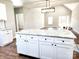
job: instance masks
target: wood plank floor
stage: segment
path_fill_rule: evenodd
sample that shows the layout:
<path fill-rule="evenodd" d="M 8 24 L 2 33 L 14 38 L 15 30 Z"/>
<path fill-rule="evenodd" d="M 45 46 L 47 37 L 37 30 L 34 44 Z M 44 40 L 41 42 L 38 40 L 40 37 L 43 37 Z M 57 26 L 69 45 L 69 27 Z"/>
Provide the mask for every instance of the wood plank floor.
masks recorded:
<path fill-rule="evenodd" d="M 2 47 L 0 47 L 0 59 L 36 59 L 34 58 L 29 57 L 22 55 L 20 55 L 16 53 L 16 49 L 15 40 L 14 42 L 6 46 Z"/>
<path fill-rule="evenodd" d="M 36 58 L 26 57 L 28 56 L 18 55 L 16 52 L 16 50 L 15 39 L 14 42 L 4 47 L 0 47 L 0 59 L 34 59 Z M 79 59 L 79 53 L 75 52 L 74 51 L 74 55 L 73 59 Z"/>

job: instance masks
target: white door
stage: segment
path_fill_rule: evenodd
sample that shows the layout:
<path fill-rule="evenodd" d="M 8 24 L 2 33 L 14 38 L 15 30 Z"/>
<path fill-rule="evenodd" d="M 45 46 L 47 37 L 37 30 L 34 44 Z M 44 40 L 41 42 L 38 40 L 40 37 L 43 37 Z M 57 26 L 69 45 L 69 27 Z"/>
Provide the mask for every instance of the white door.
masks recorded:
<path fill-rule="evenodd" d="M 53 45 L 54 44 L 43 42 L 41 43 L 40 44 L 40 58 L 43 59 L 56 59 L 56 51 L 54 50 L 56 50 Z"/>
<path fill-rule="evenodd" d="M 60 44 L 62 45 L 58 44 L 56 46 L 56 59 L 73 59 L 73 48 L 69 48 L 71 47 L 64 45 Z"/>

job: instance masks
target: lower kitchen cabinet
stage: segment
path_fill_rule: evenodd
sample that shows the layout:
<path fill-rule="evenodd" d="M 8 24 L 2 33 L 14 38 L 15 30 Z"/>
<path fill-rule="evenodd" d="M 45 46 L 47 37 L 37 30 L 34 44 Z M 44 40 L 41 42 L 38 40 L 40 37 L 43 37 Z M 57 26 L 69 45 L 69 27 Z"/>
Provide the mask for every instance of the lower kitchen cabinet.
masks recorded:
<path fill-rule="evenodd" d="M 13 40 L 13 35 L 12 30 L 7 30 L 9 29 L 5 30 L 0 30 L 0 46 L 4 46 L 12 42 Z"/>
<path fill-rule="evenodd" d="M 56 50 L 55 45 L 54 47 L 52 43 L 40 42 L 40 58 L 43 59 L 56 59 Z"/>
<path fill-rule="evenodd" d="M 27 44 L 24 40 L 20 40 L 19 43 L 17 41 L 17 52 L 19 53 L 26 54 L 28 49 L 27 48 Z"/>
<path fill-rule="evenodd" d="M 38 44 L 35 44 L 29 43 L 27 49 L 29 50 L 27 51 L 28 53 L 26 54 L 34 57 L 38 57 L 37 58 L 39 57 L 38 50 Z"/>
<path fill-rule="evenodd" d="M 63 45 L 61 44 L 57 44 L 56 47 L 56 57 L 57 55 L 56 59 L 73 59 L 73 50 L 72 46 Z"/>
<path fill-rule="evenodd" d="M 70 47 L 72 46 L 61 45 L 63 44 L 58 44 L 52 43 L 54 44 L 42 42 L 42 44 L 40 44 L 40 58 L 43 59 L 73 59 L 73 51 L 72 53 L 73 49 L 73 48 Z"/>
<path fill-rule="evenodd" d="M 33 35 L 31 38 L 30 36 L 29 37 L 25 35 L 20 35 L 19 37 L 17 37 L 17 43 L 16 44 L 17 45 L 17 51 L 19 54 L 24 54 L 25 55 L 36 57 L 38 58 L 39 57 L 39 54 L 38 54 L 38 38 L 35 37 Z M 18 42 L 18 38 L 19 38 L 19 42 Z M 25 36 L 25 37 L 24 37 Z M 20 38 L 19 37 L 20 37 Z"/>
<path fill-rule="evenodd" d="M 20 44 L 18 44 L 17 48 L 17 52 L 20 54 L 22 54 L 35 57 L 39 57 L 38 52 L 38 48 L 37 44 L 25 43 L 27 42 Z"/>
<path fill-rule="evenodd" d="M 42 59 L 73 59 L 73 55 L 74 45 L 73 47 L 74 43 L 73 39 L 68 39 L 60 38 L 48 37 L 38 36 L 30 35 L 20 34 L 16 34 L 16 39 L 17 53 L 26 55 L 36 57 Z"/>

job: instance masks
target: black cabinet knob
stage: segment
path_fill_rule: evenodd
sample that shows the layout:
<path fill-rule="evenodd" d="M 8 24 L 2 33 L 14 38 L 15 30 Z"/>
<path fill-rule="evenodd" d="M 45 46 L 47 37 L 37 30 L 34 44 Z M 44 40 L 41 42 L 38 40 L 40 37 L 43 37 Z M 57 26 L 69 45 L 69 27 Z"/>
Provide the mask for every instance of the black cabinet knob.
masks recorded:
<path fill-rule="evenodd" d="M 47 40 L 46 37 L 45 40 Z"/>
<path fill-rule="evenodd" d="M 62 42 L 64 42 L 63 40 Z"/>
<path fill-rule="evenodd" d="M 21 36 L 20 37 L 21 39 Z"/>
<path fill-rule="evenodd" d="M 26 42 L 26 40 L 23 41 Z"/>
<path fill-rule="evenodd" d="M 55 46 L 56 46 L 56 45 L 55 44 Z"/>
<path fill-rule="evenodd" d="M 53 47 L 53 44 L 52 45 Z"/>

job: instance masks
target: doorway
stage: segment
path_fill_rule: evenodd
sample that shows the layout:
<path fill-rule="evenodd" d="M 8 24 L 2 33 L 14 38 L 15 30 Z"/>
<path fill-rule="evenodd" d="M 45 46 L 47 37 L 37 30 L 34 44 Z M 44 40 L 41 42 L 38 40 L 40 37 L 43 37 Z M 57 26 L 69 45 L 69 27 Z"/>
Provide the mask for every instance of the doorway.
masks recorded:
<path fill-rule="evenodd" d="M 19 31 L 24 29 L 24 14 L 22 13 L 18 13 L 20 14 L 16 14 L 16 31 Z"/>

